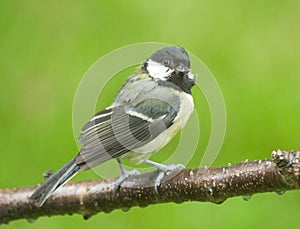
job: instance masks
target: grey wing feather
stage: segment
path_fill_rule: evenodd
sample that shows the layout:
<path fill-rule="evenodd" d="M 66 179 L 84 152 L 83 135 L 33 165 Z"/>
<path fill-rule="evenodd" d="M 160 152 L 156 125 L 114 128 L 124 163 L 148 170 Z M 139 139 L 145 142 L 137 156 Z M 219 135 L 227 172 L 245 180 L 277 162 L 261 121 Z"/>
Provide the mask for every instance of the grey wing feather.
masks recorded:
<path fill-rule="evenodd" d="M 171 125 L 177 113 L 175 107 L 161 100 L 147 99 L 130 108 L 124 106 L 120 106 L 101 111 L 88 123 L 83 128 L 79 139 L 83 146 L 76 158 L 76 163 L 80 165 L 82 170 L 98 165 L 112 158 L 117 158 L 130 151 L 151 141 Z M 145 115 L 143 117 L 139 117 L 132 115 L 136 113 Z M 144 118 L 148 116 L 149 120 Z M 128 110 L 132 111 L 134 112 L 128 112 Z"/>

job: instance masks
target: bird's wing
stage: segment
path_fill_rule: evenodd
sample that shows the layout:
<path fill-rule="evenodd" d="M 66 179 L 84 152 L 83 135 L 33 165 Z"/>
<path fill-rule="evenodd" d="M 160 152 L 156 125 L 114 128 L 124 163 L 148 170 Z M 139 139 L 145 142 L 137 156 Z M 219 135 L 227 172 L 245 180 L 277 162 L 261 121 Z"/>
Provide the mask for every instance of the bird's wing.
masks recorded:
<path fill-rule="evenodd" d="M 144 100 L 133 107 L 119 106 L 105 109 L 95 115 L 83 128 L 79 140 L 83 146 L 76 158 L 76 163 L 80 165 L 81 163 L 83 170 L 86 166 L 93 167 L 106 161 L 112 158 L 116 158 L 132 150 L 137 147 L 144 145 L 152 140 L 169 127 L 170 127 L 177 113 L 178 107 L 174 107 L 174 104 L 171 105 L 167 102 L 152 98 Z"/>

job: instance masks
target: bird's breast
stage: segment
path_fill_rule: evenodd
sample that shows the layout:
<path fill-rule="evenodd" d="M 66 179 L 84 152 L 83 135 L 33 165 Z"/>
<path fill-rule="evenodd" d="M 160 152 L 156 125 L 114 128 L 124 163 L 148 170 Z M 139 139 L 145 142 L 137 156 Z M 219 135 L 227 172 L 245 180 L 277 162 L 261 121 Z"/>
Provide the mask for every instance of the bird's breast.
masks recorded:
<path fill-rule="evenodd" d="M 180 103 L 179 110 L 175 119 L 174 120 L 172 125 L 160 134 L 154 139 L 148 143 L 135 149 L 127 154 L 126 157 L 130 159 L 133 163 L 138 164 L 142 163 L 150 157 L 154 153 L 163 147 L 177 134 L 180 129 L 184 127 L 188 120 L 194 109 L 194 105 L 192 96 L 187 93 L 174 90 L 174 94 L 179 97 Z"/>

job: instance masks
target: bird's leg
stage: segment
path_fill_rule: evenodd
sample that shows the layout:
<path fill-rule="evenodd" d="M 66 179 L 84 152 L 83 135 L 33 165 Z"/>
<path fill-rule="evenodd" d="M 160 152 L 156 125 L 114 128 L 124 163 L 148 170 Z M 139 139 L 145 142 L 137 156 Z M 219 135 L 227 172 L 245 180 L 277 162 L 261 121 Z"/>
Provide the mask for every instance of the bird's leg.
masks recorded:
<path fill-rule="evenodd" d="M 155 162 L 150 160 L 146 160 L 145 163 L 153 166 L 157 168 L 159 172 L 159 173 L 155 181 L 154 188 L 156 192 L 157 193 L 158 193 L 158 189 L 157 189 L 165 175 L 166 172 L 168 171 L 181 170 L 185 168 L 185 166 L 181 164 L 176 164 L 166 165 Z"/>
<path fill-rule="evenodd" d="M 120 160 L 121 159 L 117 159 L 118 163 L 121 173 L 121 175 L 114 183 L 113 191 L 115 192 L 126 179 L 130 176 L 138 175 L 140 174 L 138 170 L 130 170 L 132 171 L 125 170 Z"/>

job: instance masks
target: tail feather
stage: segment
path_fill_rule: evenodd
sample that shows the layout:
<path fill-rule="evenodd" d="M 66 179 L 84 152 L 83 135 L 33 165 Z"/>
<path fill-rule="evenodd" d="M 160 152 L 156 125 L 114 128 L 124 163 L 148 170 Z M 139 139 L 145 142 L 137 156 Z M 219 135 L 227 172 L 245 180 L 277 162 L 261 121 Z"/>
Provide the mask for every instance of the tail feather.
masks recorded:
<path fill-rule="evenodd" d="M 79 170 L 80 169 L 78 165 L 76 164 L 75 159 L 73 159 L 65 165 L 54 174 L 47 179 L 44 183 L 40 185 L 30 197 L 30 199 L 34 200 L 39 207 L 42 206 L 49 196 L 58 188 L 64 184 L 69 180 L 75 175 L 76 175 Z"/>

